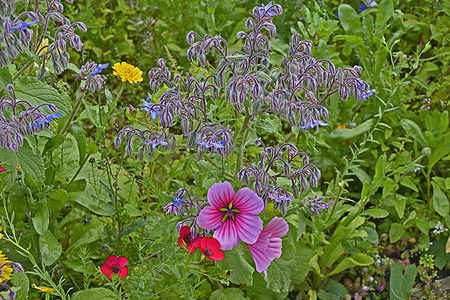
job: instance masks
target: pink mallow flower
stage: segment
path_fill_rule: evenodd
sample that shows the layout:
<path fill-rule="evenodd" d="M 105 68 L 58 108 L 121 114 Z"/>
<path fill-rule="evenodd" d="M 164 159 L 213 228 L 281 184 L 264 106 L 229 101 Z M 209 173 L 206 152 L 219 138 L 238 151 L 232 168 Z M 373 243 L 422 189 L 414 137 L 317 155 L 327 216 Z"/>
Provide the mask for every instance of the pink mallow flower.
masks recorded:
<path fill-rule="evenodd" d="M 289 227 L 286 221 L 282 218 L 274 217 L 260 234 L 258 239 L 255 243 L 246 245 L 251 253 L 255 262 L 256 270 L 260 273 L 264 271 L 266 278 L 267 276 L 267 270 L 272 261 L 276 258 L 280 257 L 282 253 L 282 242 L 281 237 L 285 235 L 288 231 Z"/>
<path fill-rule="evenodd" d="M 210 206 L 206 207 L 200 212 L 197 224 L 202 228 L 206 230 L 219 228 L 214 233 L 213 237 L 219 241 L 223 250 L 230 250 L 237 245 L 241 240 L 248 244 L 252 244 L 256 242 L 262 230 L 262 221 L 258 215 L 264 208 L 263 200 L 252 190 L 248 188 L 244 188 L 235 193 L 233 188 L 229 182 L 213 184 L 208 191 L 207 198 Z"/>

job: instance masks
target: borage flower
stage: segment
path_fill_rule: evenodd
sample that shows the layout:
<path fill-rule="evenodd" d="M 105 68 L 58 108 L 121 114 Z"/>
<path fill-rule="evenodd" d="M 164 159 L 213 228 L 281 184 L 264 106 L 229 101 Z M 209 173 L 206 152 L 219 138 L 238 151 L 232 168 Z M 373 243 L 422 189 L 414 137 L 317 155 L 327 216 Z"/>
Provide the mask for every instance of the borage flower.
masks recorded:
<path fill-rule="evenodd" d="M 111 255 L 106 259 L 105 264 L 102 265 L 101 268 L 102 273 L 106 275 L 109 279 L 113 279 L 111 277 L 113 273 L 119 275 L 117 276 L 121 277 L 125 278 L 128 274 L 128 267 L 126 267 L 127 262 L 128 264 L 128 260 L 126 257 L 122 256 L 116 257 L 118 256 Z"/>
<path fill-rule="evenodd" d="M 113 74 L 121 78 L 123 82 L 127 81 L 131 83 L 136 83 L 142 81 L 143 81 L 142 75 L 143 73 L 139 68 L 125 62 L 121 62 L 123 63 L 118 63 L 114 64 L 113 68 L 114 70 Z"/>
<path fill-rule="evenodd" d="M 230 250 L 238 244 L 241 240 L 249 244 L 255 243 L 262 230 L 262 220 L 257 216 L 264 208 L 263 200 L 252 190 L 248 188 L 244 188 L 240 190 L 235 194 L 233 188 L 229 182 L 213 184 L 208 191 L 207 199 L 210 205 L 201 210 L 198 219 L 198 225 L 202 228 L 207 230 L 216 228 L 220 226 L 214 233 L 214 237 L 219 241 L 223 250 Z"/>
<path fill-rule="evenodd" d="M 20 21 L 17 26 L 16 26 L 9 28 L 9 31 L 19 30 L 20 29 L 24 29 L 29 26 L 36 23 L 38 20 L 37 18 L 30 23 L 24 22 L 25 21 Z"/>
<path fill-rule="evenodd" d="M 93 72 L 89 74 L 93 77 L 97 74 L 101 73 L 103 69 L 107 68 L 109 65 L 109 63 L 104 63 L 106 64 L 98 64 Z"/>
<path fill-rule="evenodd" d="M 280 257 L 282 253 L 282 242 L 281 237 L 285 235 L 288 231 L 289 227 L 286 221 L 282 218 L 274 217 L 260 234 L 256 242 L 252 244 L 248 244 L 247 246 L 251 253 L 255 262 L 256 270 L 260 273 L 264 271 L 266 278 L 267 276 L 267 269 L 273 260 Z"/>
<path fill-rule="evenodd" d="M 147 112 L 148 115 L 149 113 L 154 122 L 155 120 L 158 114 L 159 115 L 161 116 L 161 112 L 157 109 L 154 108 L 154 103 L 153 105 L 150 101 L 152 97 L 153 96 L 149 95 L 147 97 L 147 103 L 144 98 L 143 100 L 143 108 L 139 109 L 142 110 L 143 110 Z"/>
<path fill-rule="evenodd" d="M 273 6 L 272 1 L 266 5 L 264 6 L 263 4 L 261 8 L 258 8 L 259 12 L 259 16 L 262 17 L 267 13 L 265 12 L 267 12 L 269 16 L 273 17 L 278 15 L 277 13 L 269 9 Z"/>
<path fill-rule="evenodd" d="M 217 239 L 208 237 L 203 237 L 200 242 L 199 248 L 202 253 L 209 259 L 217 261 L 220 261 L 224 259 L 224 252 L 220 250 L 221 245 L 219 241 Z"/>
<path fill-rule="evenodd" d="M 320 120 L 317 120 L 310 122 L 306 124 L 303 126 L 299 126 L 299 129 L 303 129 L 303 130 L 316 127 L 317 126 L 329 126 L 329 124 L 321 121 Z"/>
<path fill-rule="evenodd" d="M 178 215 L 177 208 L 176 209 L 177 205 L 174 203 L 170 203 L 164 207 L 163 208 L 165 211 L 166 209 L 166 214 L 172 213 L 176 215 Z"/>
<path fill-rule="evenodd" d="M 59 113 L 56 113 L 56 114 L 48 116 L 46 119 L 41 120 L 37 121 L 37 123 L 35 127 L 36 128 L 38 127 L 45 122 L 47 124 L 48 124 L 54 119 L 59 118 L 63 115 Z"/>
<path fill-rule="evenodd" d="M 195 252 L 197 248 L 200 244 L 201 238 L 197 236 L 194 238 L 191 234 L 190 227 L 186 226 L 185 226 L 181 228 L 180 233 L 180 237 L 178 238 L 178 242 L 180 246 L 181 249 L 185 249 L 190 253 L 191 253 Z"/>

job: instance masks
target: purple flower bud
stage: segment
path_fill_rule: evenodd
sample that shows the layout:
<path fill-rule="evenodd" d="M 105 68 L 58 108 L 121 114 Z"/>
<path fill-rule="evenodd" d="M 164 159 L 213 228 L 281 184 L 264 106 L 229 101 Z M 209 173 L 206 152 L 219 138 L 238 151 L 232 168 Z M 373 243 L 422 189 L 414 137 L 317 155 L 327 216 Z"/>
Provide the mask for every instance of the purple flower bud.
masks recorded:
<path fill-rule="evenodd" d="M 192 31 L 188 33 L 187 38 L 187 42 L 190 46 L 191 45 L 194 43 L 194 32 Z"/>
<path fill-rule="evenodd" d="M 194 132 L 192 132 L 188 134 L 187 138 L 186 145 L 188 148 L 193 146 L 196 138 L 196 133 Z"/>
<path fill-rule="evenodd" d="M 137 156 L 139 161 L 143 161 L 144 156 L 145 152 L 145 151 L 144 147 L 146 146 L 143 146 L 139 148 L 138 151 L 138 152 Z"/>
<path fill-rule="evenodd" d="M 12 263 L 12 265 L 15 271 L 17 271 L 19 273 L 24 273 L 24 269 L 20 263 Z"/>
<path fill-rule="evenodd" d="M 131 156 L 133 153 L 133 147 L 131 145 L 127 145 L 125 149 L 126 150 L 126 154 L 129 156 Z"/>
<path fill-rule="evenodd" d="M 9 60 L 7 55 L 4 51 L 0 51 L 0 68 L 2 68 L 9 65 Z"/>
<path fill-rule="evenodd" d="M 294 198 L 299 199 L 300 197 L 299 189 L 297 185 L 294 183 L 292 183 L 291 187 L 291 191 L 292 193 Z"/>

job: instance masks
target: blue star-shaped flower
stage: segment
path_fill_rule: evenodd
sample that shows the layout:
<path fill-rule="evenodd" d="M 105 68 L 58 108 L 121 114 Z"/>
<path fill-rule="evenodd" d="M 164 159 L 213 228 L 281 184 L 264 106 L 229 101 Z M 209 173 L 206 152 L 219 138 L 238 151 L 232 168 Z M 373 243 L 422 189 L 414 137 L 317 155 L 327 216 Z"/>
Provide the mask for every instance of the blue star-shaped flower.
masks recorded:
<path fill-rule="evenodd" d="M 217 142 L 211 141 L 213 140 L 207 141 L 201 141 L 195 140 L 195 142 L 199 145 L 204 147 L 208 149 L 212 147 L 220 148 L 224 148 L 223 144 L 225 144 L 225 141 L 220 141 L 216 138 L 215 138 Z"/>
<path fill-rule="evenodd" d="M 56 114 L 48 116 L 46 119 L 37 121 L 37 123 L 35 127 L 36 128 L 40 126 L 41 124 L 45 122 L 45 123 L 49 124 L 52 120 L 56 118 L 59 118 L 63 115 L 59 113 L 56 113 Z"/>
<path fill-rule="evenodd" d="M 144 98 L 143 100 L 143 108 L 139 109 L 142 110 L 147 111 L 147 114 L 151 114 L 150 115 L 154 122 L 157 116 L 157 115 L 161 115 L 161 112 L 157 109 L 153 108 L 154 104 L 151 103 L 150 100 L 152 97 L 153 96 L 149 95 L 147 97 L 147 103 Z"/>
<path fill-rule="evenodd" d="M 11 27 L 9 30 L 9 31 L 20 30 L 18 29 L 23 29 L 37 22 L 39 20 L 37 19 L 33 20 L 31 23 L 23 22 L 25 21 L 20 21 L 20 25 L 19 25 L 15 27 Z"/>
<path fill-rule="evenodd" d="M 87 218 L 89 217 L 85 216 L 84 216 L 84 225 L 89 225 L 90 224 L 89 221 L 90 219 L 91 221 L 92 217 Z"/>
<path fill-rule="evenodd" d="M 367 6 L 364 4 L 363 4 L 356 10 L 359 12 L 361 12 L 367 9 Z"/>
<path fill-rule="evenodd" d="M 362 97 L 363 100 L 366 100 L 375 92 L 377 91 L 374 89 L 370 89 L 372 90 L 364 91 L 363 92 L 359 97 L 358 99 L 359 101 Z"/>
<path fill-rule="evenodd" d="M 92 77 L 96 75 L 97 74 L 101 73 L 102 69 L 104 69 L 108 67 L 109 65 L 109 63 L 105 63 L 107 64 L 98 64 L 95 71 L 90 74 Z"/>
<path fill-rule="evenodd" d="M 268 11 L 269 16 L 275 16 L 279 15 L 275 12 L 271 10 L 269 10 L 272 6 L 272 1 L 265 5 L 264 7 L 264 5 L 260 8 L 259 9 L 259 14 L 261 17 L 264 16 Z"/>

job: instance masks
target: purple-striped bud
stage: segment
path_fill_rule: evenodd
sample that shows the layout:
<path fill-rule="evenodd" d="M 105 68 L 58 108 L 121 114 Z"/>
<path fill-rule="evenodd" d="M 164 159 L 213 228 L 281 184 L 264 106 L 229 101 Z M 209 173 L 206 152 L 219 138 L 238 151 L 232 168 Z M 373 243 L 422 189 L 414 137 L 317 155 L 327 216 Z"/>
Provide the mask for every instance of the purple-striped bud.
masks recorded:
<path fill-rule="evenodd" d="M 291 187 L 291 191 L 293 195 L 294 198 L 298 199 L 300 198 L 300 194 L 298 186 L 294 183 L 292 183 Z"/>
<path fill-rule="evenodd" d="M 7 55 L 4 51 L 0 51 L 0 68 L 1 68 L 5 67 L 9 65 L 9 60 Z"/>
<path fill-rule="evenodd" d="M 129 156 L 131 156 L 133 153 L 133 147 L 131 145 L 127 145 L 125 149 L 126 150 L 126 154 Z"/>
<path fill-rule="evenodd" d="M 138 151 L 137 156 L 138 160 L 142 162 L 144 157 L 145 151 L 144 147 L 146 146 L 143 146 L 139 148 Z"/>

